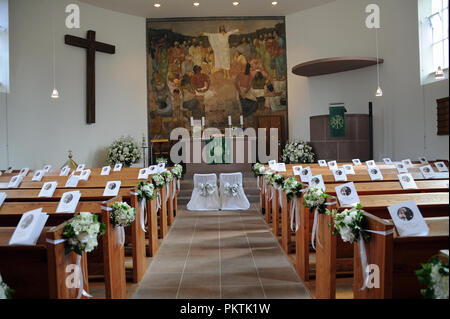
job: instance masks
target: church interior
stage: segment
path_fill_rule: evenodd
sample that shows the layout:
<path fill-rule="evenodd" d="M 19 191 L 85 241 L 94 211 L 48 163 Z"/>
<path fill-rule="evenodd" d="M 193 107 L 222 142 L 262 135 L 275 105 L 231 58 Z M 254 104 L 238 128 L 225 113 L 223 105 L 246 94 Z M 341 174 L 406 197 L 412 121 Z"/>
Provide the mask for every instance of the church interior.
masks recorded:
<path fill-rule="evenodd" d="M 262 303 L 291 300 L 378 299 L 449 299 L 449 196 L 449 53 L 448 0 L 84 0 L 0 0 L 0 299 L 19 300 L 83 299 L 87 302 L 108 299 L 181 300 L 168 313 L 217 317 L 234 312 L 212 307 L 214 300 L 258 300 Z M 204 299 L 205 308 L 186 305 L 185 301 Z M 276 310 L 259 308 L 260 314 L 276 314 Z"/>

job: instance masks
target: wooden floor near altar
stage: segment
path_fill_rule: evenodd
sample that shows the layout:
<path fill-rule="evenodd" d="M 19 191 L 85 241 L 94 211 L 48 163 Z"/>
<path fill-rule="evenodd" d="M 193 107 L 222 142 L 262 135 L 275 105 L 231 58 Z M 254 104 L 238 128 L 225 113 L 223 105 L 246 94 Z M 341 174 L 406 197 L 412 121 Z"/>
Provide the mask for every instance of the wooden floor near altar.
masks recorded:
<path fill-rule="evenodd" d="M 234 211 L 224 212 L 189 212 L 180 208 L 176 221 L 157 254 L 133 297 L 140 299 L 243 299 L 261 298 L 276 299 L 292 299 L 311 298 L 310 294 L 299 278 L 286 255 L 282 251 L 277 241 L 256 209 L 256 205 L 252 205 L 252 210 L 243 212 Z"/>

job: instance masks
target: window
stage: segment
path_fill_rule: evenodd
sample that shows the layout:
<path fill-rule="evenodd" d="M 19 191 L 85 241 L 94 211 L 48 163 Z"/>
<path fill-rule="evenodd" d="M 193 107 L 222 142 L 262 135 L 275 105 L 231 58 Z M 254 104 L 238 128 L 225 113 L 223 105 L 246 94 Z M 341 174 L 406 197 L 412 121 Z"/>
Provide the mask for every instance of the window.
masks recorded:
<path fill-rule="evenodd" d="M 421 66 L 421 75 L 422 85 L 436 80 L 434 74 L 439 67 L 444 70 L 449 68 L 449 45 L 448 20 L 449 22 L 448 12 L 449 0 L 419 0 L 419 28 L 420 44 Z"/>
<path fill-rule="evenodd" d="M 9 41 L 8 18 L 8 0 L 0 0 L 0 92 L 8 92 L 9 86 Z"/>

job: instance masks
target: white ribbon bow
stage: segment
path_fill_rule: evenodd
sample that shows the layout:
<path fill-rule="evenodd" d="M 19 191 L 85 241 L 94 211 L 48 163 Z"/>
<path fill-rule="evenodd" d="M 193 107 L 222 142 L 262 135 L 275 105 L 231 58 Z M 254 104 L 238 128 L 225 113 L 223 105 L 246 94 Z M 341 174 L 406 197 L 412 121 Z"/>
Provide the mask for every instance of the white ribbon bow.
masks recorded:
<path fill-rule="evenodd" d="M 234 184 L 226 183 L 224 186 L 224 191 L 226 195 L 230 196 L 235 197 L 239 195 L 240 188 L 243 187 L 239 184 Z"/>
<path fill-rule="evenodd" d="M 204 197 L 207 197 L 215 193 L 217 186 L 209 183 L 200 183 L 198 186 L 198 187 L 200 191 L 200 195 Z"/>
<path fill-rule="evenodd" d="M 88 298 L 92 298 L 93 296 L 87 293 L 84 289 L 84 283 L 85 275 L 82 267 L 81 266 L 81 260 L 82 256 L 81 255 L 77 255 L 77 267 L 80 271 L 80 280 L 79 284 L 80 284 L 79 288 L 79 292 L 77 296 L 77 299 L 81 299 L 82 295 Z M 66 242 L 66 240 L 64 239 L 56 240 L 46 239 L 47 242 L 53 245 L 57 245 Z"/>
<path fill-rule="evenodd" d="M 161 196 L 159 191 L 157 194 L 157 212 L 161 207 Z"/>
<path fill-rule="evenodd" d="M 298 209 L 297 201 L 297 197 L 296 195 L 292 198 L 291 202 L 290 211 L 290 225 L 291 231 L 293 231 L 297 232 L 299 228 L 300 224 L 300 219 Z M 295 231 L 294 228 L 294 217 L 295 219 Z"/>
<path fill-rule="evenodd" d="M 122 248 L 124 246 L 125 240 L 125 231 L 123 226 L 117 226 L 117 235 L 118 245 Z"/>
<path fill-rule="evenodd" d="M 274 188 L 272 185 L 270 188 L 270 193 L 271 193 L 269 201 L 271 201 L 273 198 L 274 192 Z"/>
<path fill-rule="evenodd" d="M 282 186 L 278 186 L 277 188 L 279 197 L 278 195 L 278 197 L 280 208 L 283 208 L 282 195 Z"/>
<path fill-rule="evenodd" d="M 260 192 L 261 191 L 260 182 L 260 176 L 257 176 L 257 188 Z"/>
<path fill-rule="evenodd" d="M 361 233 L 358 240 L 358 244 L 361 262 L 362 268 L 362 272 L 364 280 L 362 288 L 360 288 L 361 292 L 367 288 L 368 275 L 367 264 L 367 256 L 365 247 L 365 243 L 362 235 Z M 379 235 L 386 236 L 394 233 L 394 229 L 392 229 L 388 231 L 383 231 L 363 230 L 363 231 L 371 233 L 374 233 Z"/>
<path fill-rule="evenodd" d="M 167 203 L 168 200 L 170 195 L 170 190 L 168 182 L 166 185 L 166 197 L 165 202 Z"/>
<path fill-rule="evenodd" d="M 323 247 L 320 242 L 320 239 L 318 230 L 319 226 L 318 221 L 318 217 L 319 211 L 318 213 L 318 208 L 315 208 L 314 216 L 313 229 L 312 227 L 311 241 L 313 249 L 316 250 L 315 245 L 315 239 L 317 239 L 317 241 L 320 247 Z M 332 202 L 328 203 L 324 203 L 325 206 L 329 206 L 337 204 L 337 202 Z"/>
<path fill-rule="evenodd" d="M 172 188 L 172 195 L 171 199 L 173 200 L 175 197 L 177 191 L 176 184 L 175 182 L 172 182 L 173 187 Z M 179 183 L 179 180 L 178 181 Z"/>

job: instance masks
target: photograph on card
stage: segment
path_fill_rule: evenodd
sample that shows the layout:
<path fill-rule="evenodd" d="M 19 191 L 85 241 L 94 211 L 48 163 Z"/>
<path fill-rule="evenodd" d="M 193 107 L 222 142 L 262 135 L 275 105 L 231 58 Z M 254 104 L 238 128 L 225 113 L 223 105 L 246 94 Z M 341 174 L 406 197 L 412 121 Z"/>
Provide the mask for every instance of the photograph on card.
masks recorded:
<path fill-rule="evenodd" d="M 318 187 L 325 191 L 326 191 L 326 187 L 324 182 L 323 180 L 323 176 L 321 175 L 315 175 L 317 176 L 313 176 L 310 178 L 308 183 L 310 187 Z"/>
<path fill-rule="evenodd" d="M 401 203 L 387 207 L 390 215 L 400 237 L 417 236 L 425 236 L 429 234 L 429 229 L 417 205 L 414 201 L 409 201 Z"/>
<path fill-rule="evenodd" d="M 336 193 L 339 200 L 341 206 L 352 206 L 357 204 L 360 203 L 360 200 L 355 186 L 353 182 L 351 182 L 335 187 Z"/>

